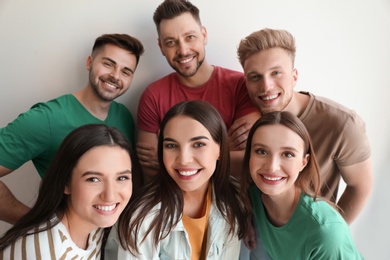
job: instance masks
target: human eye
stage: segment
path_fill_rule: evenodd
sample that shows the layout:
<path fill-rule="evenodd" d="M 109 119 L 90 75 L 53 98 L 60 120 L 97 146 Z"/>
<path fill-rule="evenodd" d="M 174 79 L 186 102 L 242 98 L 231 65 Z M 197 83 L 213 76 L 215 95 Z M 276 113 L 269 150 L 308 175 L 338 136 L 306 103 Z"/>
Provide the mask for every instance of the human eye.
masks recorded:
<path fill-rule="evenodd" d="M 257 148 L 259 149 L 255 149 L 254 152 L 259 155 L 267 155 L 268 154 L 266 150 L 262 148 Z"/>
<path fill-rule="evenodd" d="M 195 148 L 198 148 L 206 146 L 206 144 L 202 142 L 195 142 L 194 145 Z"/>
<path fill-rule="evenodd" d="M 272 75 L 277 76 L 279 76 L 283 73 L 281 71 L 277 70 L 275 71 L 274 72 L 273 70 Z"/>
<path fill-rule="evenodd" d="M 95 183 L 101 181 L 96 177 L 91 177 L 86 179 L 87 182 L 91 182 Z"/>
<path fill-rule="evenodd" d="M 177 145 L 173 143 L 164 143 L 164 148 L 167 149 L 172 149 L 177 148 Z"/>
<path fill-rule="evenodd" d="M 187 38 L 189 40 L 193 40 L 197 37 L 194 35 L 188 35 Z"/>
<path fill-rule="evenodd" d="M 252 74 L 247 76 L 247 80 L 251 82 L 256 82 L 260 80 L 260 75 L 256 74 Z"/>
<path fill-rule="evenodd" d="M 122 72 L 124 76 L 125 75 L 127 77 L 129 77 L 133 74 L 131 72 L 127 70 L 123 70 Z"/>
<path fill-rule="evenodd" d="M 118 181 L 124 181 L 132 179 L 131 178 L 131 174 L 127 175 L 122 175 L 117 178 Z"/>
<path fill-rule="evenodd" d="M 292 152 L 287 151 L 283 153 L 283 156 L 287 158 L 294 158 L 295 156 L 296 155 Z"/>
<path fill-rule="evenodd" d="M 172 47 L 176 45 L 176 42 L 172 40 L 169 40 L 165 42 L 165 46 L 170 47 Z"/>
<path fill-rule="evenodd" d="M 112 63 L 105 61 L 107 62 L 103 62 L 103 65 L 106 67 L 111 68 L 113 66 Z"/>

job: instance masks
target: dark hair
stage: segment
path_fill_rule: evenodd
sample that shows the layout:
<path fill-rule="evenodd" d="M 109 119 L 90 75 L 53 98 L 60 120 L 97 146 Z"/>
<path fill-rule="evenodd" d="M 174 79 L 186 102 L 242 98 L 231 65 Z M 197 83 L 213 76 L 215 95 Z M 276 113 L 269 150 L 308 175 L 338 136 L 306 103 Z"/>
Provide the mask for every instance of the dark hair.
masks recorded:
<path fill-rule="evenodd" d="M 185 0 L 166 0 L 158 6 L 154 13 L 153 18 L 155 24 L 157 29 L 158 33 L 160 32 L 160 24 L 163 19 L 171 19 L 176 17 L 184 13 L 190 13 L 198 24 L 201 26 L 201 22 L 199 13 L 200 13 L 199 9 L 189 1 Z"/>
<path fill-rule="evenodd" d="M 169 110 L 164 117 L 161 124 L 161 130 L 158 139 L 158 158 L 160 166 L 160 171 L 149 184 L 145 186 L 144 192 L 143 196 L 135 199 L 129 208 L 125 209 L 118 221 L 118 233 L 122 247 L 127 248 L 133 254 L 139 253 L 137 245 L 144 240 L 149 233 L 154 232 L 154 244 L 165 238 L 180 220 L 184 208 L 183 194 L 180 188 L 167 172 L 163 162 L 163 148 L 164 130 L 168 122 L 173 118 L 180 116 L 185 116 L 193 119 L 201 123 L 210 133 L 214 141 L 220 145 L 220 156 L 213 174 L 210 179 L 213 186 L 217 208 L 225 219 L 230 225 L 229 234 L 235 234 L 237 229 L 237 235 L 241 238 L 245 229 L 246 213 L 240 199 L 238 184 L 230 174 L 230 158 L 228 138 L 225 125 L 218 111 L 210 104 L 204 101 L 196 100 L 178 103 Z M 158 203 L 161 203 L 161 208 L 159 213 L 154 218 L 144 237 L 138 238 L 139 231 L 143 221 L 147 215 Z"/>
<path fill-rule="evenodd" d="M 50 220 L 54 214 L 58 215 L 59 221 L 53 225 L 58 224 L 67 207 L 67 201 L 68 195 L 64 194 L 65 186 L 70 183 L 73 170 L 82 155 L 91 149 L 98 146 L 116 146 L 125 150 L 129 153 L 132 163 L 132 172 L 133 178 L 141 174 L 137 160 L 127 139 L 120 131 L 102 124 L 90 124 L 79 127 L 66 136 L 49 167 L 43 180 L 40 186 L 38 197 L 32 209 L 13 226 L 0 240 L 0 250 L 2 250 L 22 236 L 41 232 L 46 230 L 47 228 L 29 233 L 28 232 L 42 223 Z"/>
<path fill-rule="evenodd" d="M 98 51 L 103 47 L 108 44 L 111 44 L 121 48 L 127 50 L 136 56 L 136 64 L 137 66 L 140 58 L 140 57 L 144 52 L 144 48 L 141 42 L 136 38 L 126 34 L 104 34 L 96 39 L 92 49 L 92 51 L 93 55 L 96 51 Z"/>
<path fill-rule="evenodd" d="M 284 111 L 274 111 L 266 114 L 256 121 L 249 133 L 243 164 L 244 170 L 243 168 L 244 174 L 241 180 L 241 193 L 245 198 L 242 200 L 246 201 L 246 206 L 250 208 L 249 202 L 247 199 L 249 185 L 252 181 L 249 168 L 249 162 L 251 153 L 253 136 L 256 130 L 262 126 L 271 125 L 281 125 L 285 126 L 300 136 L 304 143 L 304 150 L 305 154 L 309 154 L 309 160 L 305 168 L 301 172 L 295 182 L 295 186 L 299 188 L 304 192 L 316 200 L 319 195 L 320 189 L 320 180 L 319 169 L 316 157 L 315 156 L 311 140 L 308 131 L 300 119 L 290 112 Z"/>
<path fill-rule="evenodd" d="M 295 40 L 291 33 L 285 30 L 278 30 L 266 28 L 264 29 L 260 30 L 252 33 L 240 41 L 237 51 L 238 58 L 242 66 L 244 66 L 245 61 L 252 55 L 261 51 L 279 47 L 285 50 L 290 56 L 294 65 L 295 55 L 296 51 Z"/>

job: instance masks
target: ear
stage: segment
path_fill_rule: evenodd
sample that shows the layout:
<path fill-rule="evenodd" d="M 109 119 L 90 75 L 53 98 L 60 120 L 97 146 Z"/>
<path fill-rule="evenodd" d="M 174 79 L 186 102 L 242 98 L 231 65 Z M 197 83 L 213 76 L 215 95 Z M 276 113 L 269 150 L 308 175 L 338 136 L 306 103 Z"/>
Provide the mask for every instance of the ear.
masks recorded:
<path fill-rule="evenodd" d="M 165 56 L 165 55 L 163 51 L 162 44 L 159 37 L 157 40 L 158 41 L 158 45 L 163 56 Z"/>
<path fill-rule="evenodd" d="M 294 68 L 292 73 L 293 87 L 295 87 L 297 83 L 298 77 L 298 70 L 295 68 Z"/>
<path fill-rule="evenodd" d="M 303 159 L 302 162 L 302 166 L 300 170 L 300 172 L 305 168 L 308 163 L 310 159 L 310 155 L 308 154 L 306 154 Z"/>
<path fill-rule="evenodd" d="M 208 41 L 207 31 L 206 27 L 202 26 L 201 31 L 201 32 L 203 36 L 203 44 L 206 45 L 207 45 Z"/>
<path fill-rule="evenodd" d="M 64 194 L 69 195 L 71 194 L 70 189 L 67 184 L 64 189 Z"/>
<path fill-rule="evenodd" d="M 92 62 L 93 59 L 91 55 L 89 56 L 88 56 L 86 64 L 86 67 L 87 71 L 90 71 Z"/>

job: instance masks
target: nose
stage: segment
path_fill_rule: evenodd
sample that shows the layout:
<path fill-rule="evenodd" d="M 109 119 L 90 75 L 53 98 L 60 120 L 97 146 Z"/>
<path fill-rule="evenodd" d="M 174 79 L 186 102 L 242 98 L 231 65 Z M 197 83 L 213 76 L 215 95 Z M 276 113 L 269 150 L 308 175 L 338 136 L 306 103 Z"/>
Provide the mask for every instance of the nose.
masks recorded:
<path fill-rule="evenodd" d="M 261 84 L 262 91 L 266 92 L 270 90 L 274 87 L 274 83 L 272 79 L 270 77 L 266 76 L 264 76 L 262 81 Z"/>
<path fill-rule="evenodd" d="M 265 164 L 265 169 L 271 173 L 278 171 L 280 168 L 280 161 L 278 157 L 276 156 L 269 156 Z"/>
<path fill-rule="evenodd" d="M 114 201 L 115 197 L 115 190 L 114 183 L 110 181 L 105 183 L 103 191 L 101 192 L 101 196 L 102 200 L 107 201 L 105 202 L 110 202 Z"/>
<path fill-rule="evenodd" d="M 117 81 L 119 78 L 120 74 L 120 70 L 116 68 L 115 68 L 111 70 L 110 74 L 109 74 L 111 78 L 115 79 Z"/>
<path fill-rule="evenodd" d="M 177 53 L 182 56 L 185 56 L 188 52 L 188 44 L 186 42 L 182 41 L 181 40 L 178 44 L 178 46 Z"/>
<path fill-rule="evenodd" d="M 180 149 L 177 159 L 177 160 L 181 165 L 185 165 L 193 161 L 193 156 L 191 151 L 189 150 L 191 149 Z"/>

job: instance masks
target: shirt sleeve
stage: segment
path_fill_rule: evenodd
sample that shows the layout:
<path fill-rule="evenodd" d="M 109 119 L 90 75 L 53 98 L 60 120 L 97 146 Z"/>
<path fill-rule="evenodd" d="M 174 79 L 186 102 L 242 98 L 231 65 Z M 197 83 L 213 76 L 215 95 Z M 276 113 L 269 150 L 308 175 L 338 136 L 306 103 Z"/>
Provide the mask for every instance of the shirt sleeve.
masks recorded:
<path fill-rule="evenodd" d="M 0 165 L 8 168 L 12 170 L 16 169 L 28 161 L 41 155 L 44 155 L 47 147 L 45 147 L 51 137 L 49 122 L 47 114 L 45 110 L 38 106 L 37 106 L 20 115 L 12 122 L 5 127 L 0 129 Z"/>

